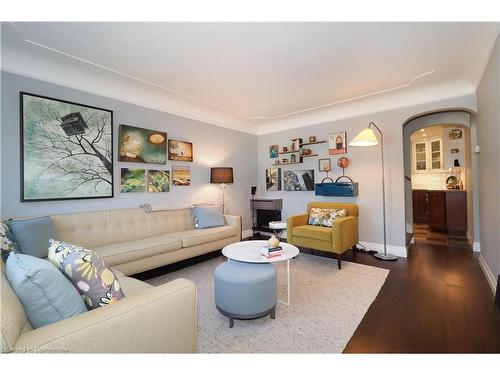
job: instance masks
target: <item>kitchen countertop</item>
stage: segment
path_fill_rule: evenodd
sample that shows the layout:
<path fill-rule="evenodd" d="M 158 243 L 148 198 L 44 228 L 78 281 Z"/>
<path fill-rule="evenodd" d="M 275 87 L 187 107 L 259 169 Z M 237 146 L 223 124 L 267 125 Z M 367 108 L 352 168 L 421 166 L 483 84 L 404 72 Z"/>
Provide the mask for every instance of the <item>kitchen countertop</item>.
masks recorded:
<path fill-rule="evenodd" d="M 418 188 L 414 188 L 411 190 L 418 191 L 429 191 L 446 192 L 466 192 L 466 190 L 464 189 L 432 189 Z"/>

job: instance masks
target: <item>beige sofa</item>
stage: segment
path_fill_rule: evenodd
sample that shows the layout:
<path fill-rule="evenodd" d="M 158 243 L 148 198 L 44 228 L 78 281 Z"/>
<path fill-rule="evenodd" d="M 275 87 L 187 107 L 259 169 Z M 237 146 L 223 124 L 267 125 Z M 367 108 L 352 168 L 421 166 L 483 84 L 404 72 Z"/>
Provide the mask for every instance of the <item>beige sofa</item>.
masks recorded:
<path fill-rule="evenodd" d="M 117 303 L 90 311 L 75 317 L 36 329 L 31 327 L 21 304 L 4 276 L 4 265 L 1 261 L 1 352 L 62 352 L 91 353 L 163 353 L 196 352 L 196 286 L 186 279 L 178 279 L 163 285 L 155 287 L 127 276 L 222 248 L 241 239 L 241 218 L 236 216 L 225 216 L 226 226 L 206 229 L 194 229 L 190 209 L 146 213 L 141 209 L 126 209 L 52 216 L 59 239 L 92 249 L 102 256 L 108 265 L 113 266 L 126 297 Z"/>

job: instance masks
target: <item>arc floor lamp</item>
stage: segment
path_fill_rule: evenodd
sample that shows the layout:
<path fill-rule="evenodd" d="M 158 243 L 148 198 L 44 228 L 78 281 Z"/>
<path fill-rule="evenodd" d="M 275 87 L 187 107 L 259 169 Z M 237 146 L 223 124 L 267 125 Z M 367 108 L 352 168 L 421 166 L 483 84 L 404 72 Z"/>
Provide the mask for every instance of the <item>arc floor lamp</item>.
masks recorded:
<path fill-rule="evenodd" d="M 375 146 L 379 145 L 379 143 L 375 133 L 372 128 L 375 128 L 380 134 L 381 157 L 382 169 L 382 184 L 383 218 L 384 244 L 384 253 L 377 253 L 373 256 L 381 260 L 392 261 L 397 260 L 397 256 L 387 253 L 386 214 L 385 189 L 384 159 L 384 154 L 383 135 L 382 131 L 378 128 L 376 124 L 370 121 L 369 127 L 365 129 L 360 132 L 349 144 L 351 146 L 362 147 Z"/>

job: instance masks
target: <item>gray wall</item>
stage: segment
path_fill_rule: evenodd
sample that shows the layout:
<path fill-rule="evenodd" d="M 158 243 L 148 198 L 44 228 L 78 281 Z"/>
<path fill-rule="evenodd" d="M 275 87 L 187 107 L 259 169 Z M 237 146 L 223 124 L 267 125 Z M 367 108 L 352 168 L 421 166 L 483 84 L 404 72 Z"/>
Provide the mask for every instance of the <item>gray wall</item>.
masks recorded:
<path fill-rule="evenodd" d="M 481 254 L 496 278 L 500 272 L 500 196 L 499 192 L 500 186 L 500 155 L 499 151 L 500 135 L 500 36 L 496 42 L 481 82 L 477 91 L 478 105 L 477 127 L 480 150 L 478 162 L 479 166 L 479 195 L 481 234 Z"/>
<path fill-rule="evenodd" d="M 355 118 L 345 119 L 259 136 L 258 141 L 258 187 L 260 196 L 267 197 L 283 198 L 284 204 L 283 216 L 287 216 L 304 212 L 307 202 L 315 200 L 327 200 L 357 203 L 360 207 L 360 241 L 377 244 L 383 243 L 380 148 L 367 147 L 349 147 L 346 156 L 351 159 L 351 165 L 345 172 L 359 183 L 359 196 L 354 198 L 326 197 L 315 196 L 313 192 L 265 192 L 265 169 L 270 167 L 273 160 L 269 158 L 268 146 L 276 143 L 281 147 L 288 144 L 292 138 L 301 137 L 305 139 L 314 134 L 319 139 L 326 139 L 329 133 L 346 130 L 348 142 L 372 121 L 378 125 L 384 133 L 385 150 L 388 244 L 394 246 L 392 252 L 404 251 L 405 239 L 404 167 L 403 152 L 403 124 L 415 115 L 437 110 L 465 108 L 475 110 L 476 101 L 474 95 L 462 97 L 372 114 Z M 317 158 L 306 158 L 304 164 L 298 165 L 281 166 L 282 171 L 297 169 L 315 169 L 315 181 L 319 183 L 326 174 L 318 172 L 317 159 L 331 157 L 334 179 L 341 174 L 341 169 L 335 164 L 340 155 L 329 156 L 326 143 L 310 147 L 321 156 Z"/>
<path fill-rule="evenodd" d="M 136 207 L 144 202 L 175 207 L 186 206 L 195 201 L 217 201 L 218 187 L 209 183 L 210 166 L 233 166 L 235 176 L 235 184 L 229 186 L 229 213 L 243 216 L 243 229 L 251 229 L 251 214 L 249 208 L 250 186 L 255 184 L 256 178 L 255 162 L 254 158 L 257 142 L 256 136 L 212 125 L 127 103 L 8 73 L 2 71 L 1 78 L 1 217 L 22 217 L 60 213 Z M 20 202 L 20 182 L 19 91 L 24 91 L 113 110 L 114 120 L 114 160 L 115 184 L 114 188 L 115 198 L 48 202 Z M 118 128 L 121 123 L 147 128 L 165 131 L 169 138 L 180 139 L 193 142 L 194 156 L 194 163 L 173 162 L 169 161 L 162 168 L 171 170 L 172 164 L 185 164 L 191 167 L 192 186 L 188 187 L 171 186 L 169 193 L 120 193 L 120 167 L 138 167 L 138 163 L 122 163 L 117 161 Z M 155 169 L 159 166 L 141 164 L 140 167 Z"/>

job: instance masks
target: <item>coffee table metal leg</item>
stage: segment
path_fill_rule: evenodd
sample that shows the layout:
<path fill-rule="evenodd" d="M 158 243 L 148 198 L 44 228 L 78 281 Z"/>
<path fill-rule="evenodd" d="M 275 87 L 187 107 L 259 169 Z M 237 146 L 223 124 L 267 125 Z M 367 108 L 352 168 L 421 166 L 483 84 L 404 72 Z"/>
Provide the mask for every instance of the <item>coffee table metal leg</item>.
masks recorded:
<path fill-rule="evenodd" d="M 278 299 L 278 303 L 279 302 L 287 306 L 291 305 L 290 304 L 290 259 L 287 259 L 287 302 Z"/>

